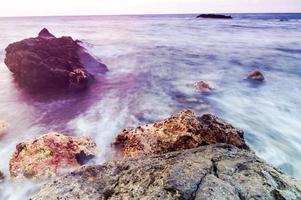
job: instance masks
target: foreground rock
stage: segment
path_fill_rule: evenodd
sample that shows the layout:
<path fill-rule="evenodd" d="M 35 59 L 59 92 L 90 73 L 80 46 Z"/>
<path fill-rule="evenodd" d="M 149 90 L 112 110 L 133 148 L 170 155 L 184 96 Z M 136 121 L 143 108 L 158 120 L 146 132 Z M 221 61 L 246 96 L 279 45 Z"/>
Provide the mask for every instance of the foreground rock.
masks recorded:
<path fill-rule="evenodd" d="M 90 55 L 75 41 L 70 37 L 65 37 L 57 38 L 46 29 L 43 29 L 39 34 L 39 36 L 34 38 L 29 38 L 9 45 L 6 49 L 6 54 L 5 63 L 9 69 L 14 75 L 17 81 L 22 86 L 32 89 L 59 88 L 66 88 L 79 89 L 86 88 L 93 77 L 86 69 L 91 62 L 95 65 L 96 64 L 101 72 L 103 72 L 107 70 L 106 66 L 96 60 Z M 89 60 L 89 64 L 85 62 Z"/>
<path fill-rule="evenodd" d="M 264 75 L 259 71 L 257 70 L 252 72 L 248 75 L 247 79 L 248 78 L 249 80 L 264 81 L 265 77 L 264 79 Z"/>
<path fill-rule="evenodd" d="M 207 83 L 203 81 L 197 81 L 195 84 L 195 88 L 199 91 L 205 93 L 211 93 L 213 89 L 213 87 L 212 87 Z"/>
<path fill-rule="evenodd" d="M 116 139 L 113 143 L 113 145 L 117 146 L 125 157 L 132 157 L 145 155 L 160 154 L 184 149 L 188 149 L 210 144 L 223 143 L 231 144 L 239 148 L 248 149 L 243 137 L 243 132 L 235 128 L 231 125 L 222 121 L 216 117 L 210 114 L 203 115 L 202 117 L 197 116 L 192 110 L 185 110 L 178 113 L 163 121 L 156 123 L 139 127 L 134 129 L 126 129 L 119 133 Z"/>
<path fill-rule="evenodd" d="M 201 14 L 196 17 L 198 18 L 205 18 L 220 19 L 232 19 L 232 17 L 228 15 L 214 14 Z"/>
<path fill-rule="evenodd" d="M 287 176 L 276 169 L 268 165 L 249 151 L 240 149 L 233 146 L 222 144 L 200 147 L 196 149 L 180 151 L 153 157 L 146 157 L 142 159 L 129 159 L 111 162 L 101 165 L 83 167 L 76 171 L 61 177 L 45 185 L 31 200 L 48 200 L 87 199 L 91 200 L 108 199 L 140 199 L 149 200 L 154 199 L 161 200 L 188 200 L 192 199 L 203 200 L 223 200 L 260 199 L 272 199 L 296 200 L 301 198 L 301 184 L 295 179 Z"/>
<path fill-rule="evenodd" d="M 16 178 L 42 179 L 57 175 L 61 173 L 65 170 L 77 168 L 82 165 L 88 160 L 94 157 L 96 153 L 96 145 L 94 141 L 89 137 L 75 137 L 65 136 L 61 134 L 57 133 L 50 133 L 39 137 L 35 138 L 31 140 L 21 143 L 16 146 L 16 150 L 11 159 L 9 163 L 9 168 L 11 177 Z"/>
<path fill-rule="evenodd" d="M 9 125 L 6 121 L 0 120 L 0 137 L 4 135 L 8 132 L 9 128 Z"/>

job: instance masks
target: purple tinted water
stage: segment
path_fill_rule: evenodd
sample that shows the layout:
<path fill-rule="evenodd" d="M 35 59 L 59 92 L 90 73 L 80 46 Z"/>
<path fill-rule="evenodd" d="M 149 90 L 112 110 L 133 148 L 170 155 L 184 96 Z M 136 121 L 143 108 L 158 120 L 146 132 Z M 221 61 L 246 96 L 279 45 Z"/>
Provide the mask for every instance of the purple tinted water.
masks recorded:
<path fill-rule="evenodd" d="M 119 131 L 126 127 L 132 127 L 162 119 L 184 108 L 190 108 L 199 113 L 211 112 L 245 131 L 245 136 L 249 145 L 255 150 L 257 154 L 271 164 L 281 168 L 289 174 L 301 178 L 301 112 L 301 27 L 300 14 L 264 14 L 260 15 L 250 14 L 235 14 L 233 20 L 213 20 L 195 19 L 193 15 L 119 16 L 11 18 L 0 18 L 0 120 L 6 120 L 10 125 L 9 133 L 0 138 L 0 170 L 8 176 L 8 163 L 16 144 L 29 138 L 52 131 L 73 135 L 88 135 L 93 137 L 98 145 L 100 153 L 95 162 L 100 163 L 111 158 L 110 143 Z M 22 90 L 14 83 L 12 75 L 4 64 L 5 48 L 9 43 L 37 35 L 44 26 L 57 36 L 69 35 L 76 39 L 82 40 L 88 51 L 103 61 L 111 71 L 104 76 L 96 76 L 96 81 L 87 92 L 75 94 L 55 94 L 31 95 Z M 27 183 L 18 184 L 8 180 L 0 186 L 0 199 L 23 199 L 32 194 L 39 184 Z M 243 80 L 249 72 L 258 68 L 265 74 L 266 82 L 260 85 L 253 85 Z M 199 80 L 204 80 L 212 84 L 216 89 L 212 95 L 206 96 L 194 90 L 193 83 Z"/>

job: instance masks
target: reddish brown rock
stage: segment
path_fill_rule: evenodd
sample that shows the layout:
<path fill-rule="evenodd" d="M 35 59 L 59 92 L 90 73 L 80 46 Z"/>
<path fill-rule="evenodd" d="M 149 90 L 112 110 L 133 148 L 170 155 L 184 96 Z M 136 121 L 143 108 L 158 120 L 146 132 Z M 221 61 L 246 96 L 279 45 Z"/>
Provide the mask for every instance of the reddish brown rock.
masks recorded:
<path fill-rule="evenodd" d="M 264 79 L 264 75 L 259 71 L 257 70 L 252 72 L 248 75 L 247 79 L 248 78 L 249 80 L 264 81 L 265 77 Z"/>
<path fill-rule="evenodd" d="M 34 38 L 30 38 L 17 42 L 11 44 L 5 49 L 6 53 L 5 63 L 9 69 L 14 75 L 16 80 L 20 83 L 21 86 L 31 89 L 60 88 L 68 88 L 79 89 L 86 88 L 94 76 L 87 71 L 91 62 L 94 65 L 93 68 L 98 67 L 100 73 L 107 70 L 106 66 L 95 59 L 85 51 L 86 50 L 70 37 L 65 37 L 57 38 L 46 29 L 43 29 L 39 34 L 39 36 Z"/>
<path fill-rule="evenodd" d="M 231 125 L 222 121 L 216 117 L 210 114 L 203 115 L 202 117 L 197 116 L 193 111 L 188 110 L 184 110 L 160 122 L 143 126 L 133 129 L 126 129 L 119 133 L 116 139 L 113 143 L 113 145 L 117 146 L 125 157 L 134 157 L 143 155 L 160 154 L 185 149 L 195 148 L 199 146 L 211 144 L 222 143 L 231 144 L 239 148 L 245 149 L 249 149 L 244 140 L 243 136 L 243 132 L 235 128 Z"/>
<path fill-rule="evenodd" d="M 21 143 L 16 146 L 16 150 L 13 155 L 9 163 L 9 168 L 11 177 L 18 178 L 41 179 L 57 175 L 61 173 L 65 170 L 77 168 L 82 165 L 88 160 L 94 157 L 96 153 L 96 145 L 94 141 L 89 137 L 81 136 L 83 137 L 75 137 L 67 136 L 57 133 L 51 133 L 35 138 L 31 140 Z"/>
<path fill-rule="evenodd" d="M 203 81 L 199 81 L 195 83 L 195 88 L 199 91 L 200 91 L 204 93 L 210 93 L 213 89 L 209 84 Z"/>

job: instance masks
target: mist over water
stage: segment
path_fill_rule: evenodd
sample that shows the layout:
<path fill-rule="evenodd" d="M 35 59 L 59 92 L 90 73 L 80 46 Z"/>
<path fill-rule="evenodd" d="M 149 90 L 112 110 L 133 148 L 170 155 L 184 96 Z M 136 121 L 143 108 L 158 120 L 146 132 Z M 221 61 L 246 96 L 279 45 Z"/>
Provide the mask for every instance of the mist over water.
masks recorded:
<path fill-rule="evenodd" d="M 94 137 L 99 149 L 99 155 L 93 163 L 102 163 L 113 158 L 115 151 L 109 146 L 117 133 L 127 127 L 133 127 L 163 119 L 180 110 L 190 108 L 201 114 L 211 112 L 244 131 L 247 142 L 258 155 L 269 163 L 282 169 L 287 173 L 301 179 L 301 64 L 301 14 L 279 14 L 243 15 L 235 14 L 233 20 L 213 20 L 195 19 L 195 15 L 122 16 L 84 17 L 0 18 L 0 120 L 6 120 L 10 125 L 9 133 L 0 138 L 0 170 L 9 178 L 8 163 L 17 143 L 48 132 L 55 131 L 70 135 L 86 135 Z M 103 76 L 96 73 L 96 81 L 87 91 L 79 93 L 56 94 L 52 93 L 38 94 L 29 94 L 15 84 L 12 75 L 4 64 L 5 48 L 9 43 L 34 36 L 45 26 L 56 36 L 69 35 L 82 41 L 87 50 L 108 66 L 109 72 Z M 0 187 L 0 199 L 18 200 L 31 195 L 40 184 L 26 183 L 21 186 L 7 179 Z M 208 82 L 216 89 L 212 95 L 204 95 L 194 89 L 193 84 L 200 79 Z M 250 71 L 258 69 L 264 73 L 266 80 L 263 84 L 253 84 L 244 80 Z"/>

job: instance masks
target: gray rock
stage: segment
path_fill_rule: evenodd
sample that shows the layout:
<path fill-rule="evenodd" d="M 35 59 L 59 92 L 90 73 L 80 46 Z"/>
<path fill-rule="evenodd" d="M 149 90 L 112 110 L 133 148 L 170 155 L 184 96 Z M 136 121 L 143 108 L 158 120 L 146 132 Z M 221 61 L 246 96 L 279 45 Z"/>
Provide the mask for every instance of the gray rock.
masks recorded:
<path fill-rule="evenodd" d="M 280 171 L 269 165 L 260 159 L 251 151 L 240 149 L 230 145 L 222 144 L 210 145 L 188 150 L 179 151 L 157 156 L 122 160 L 109 162 L 103 165 L 89 166 L 83 167 L 76 171 L 52 181 L 44 186 L 31 200 L 86 199 L 92 200 L 101 199 L 160 199 L 164 200 L 173 199 L 220 200 L 229 199 L 233 200 L 246 199 L 286 199 L 288 200 L 301 199 L 301 183 L 295 179 L 284 174 Z"/>

